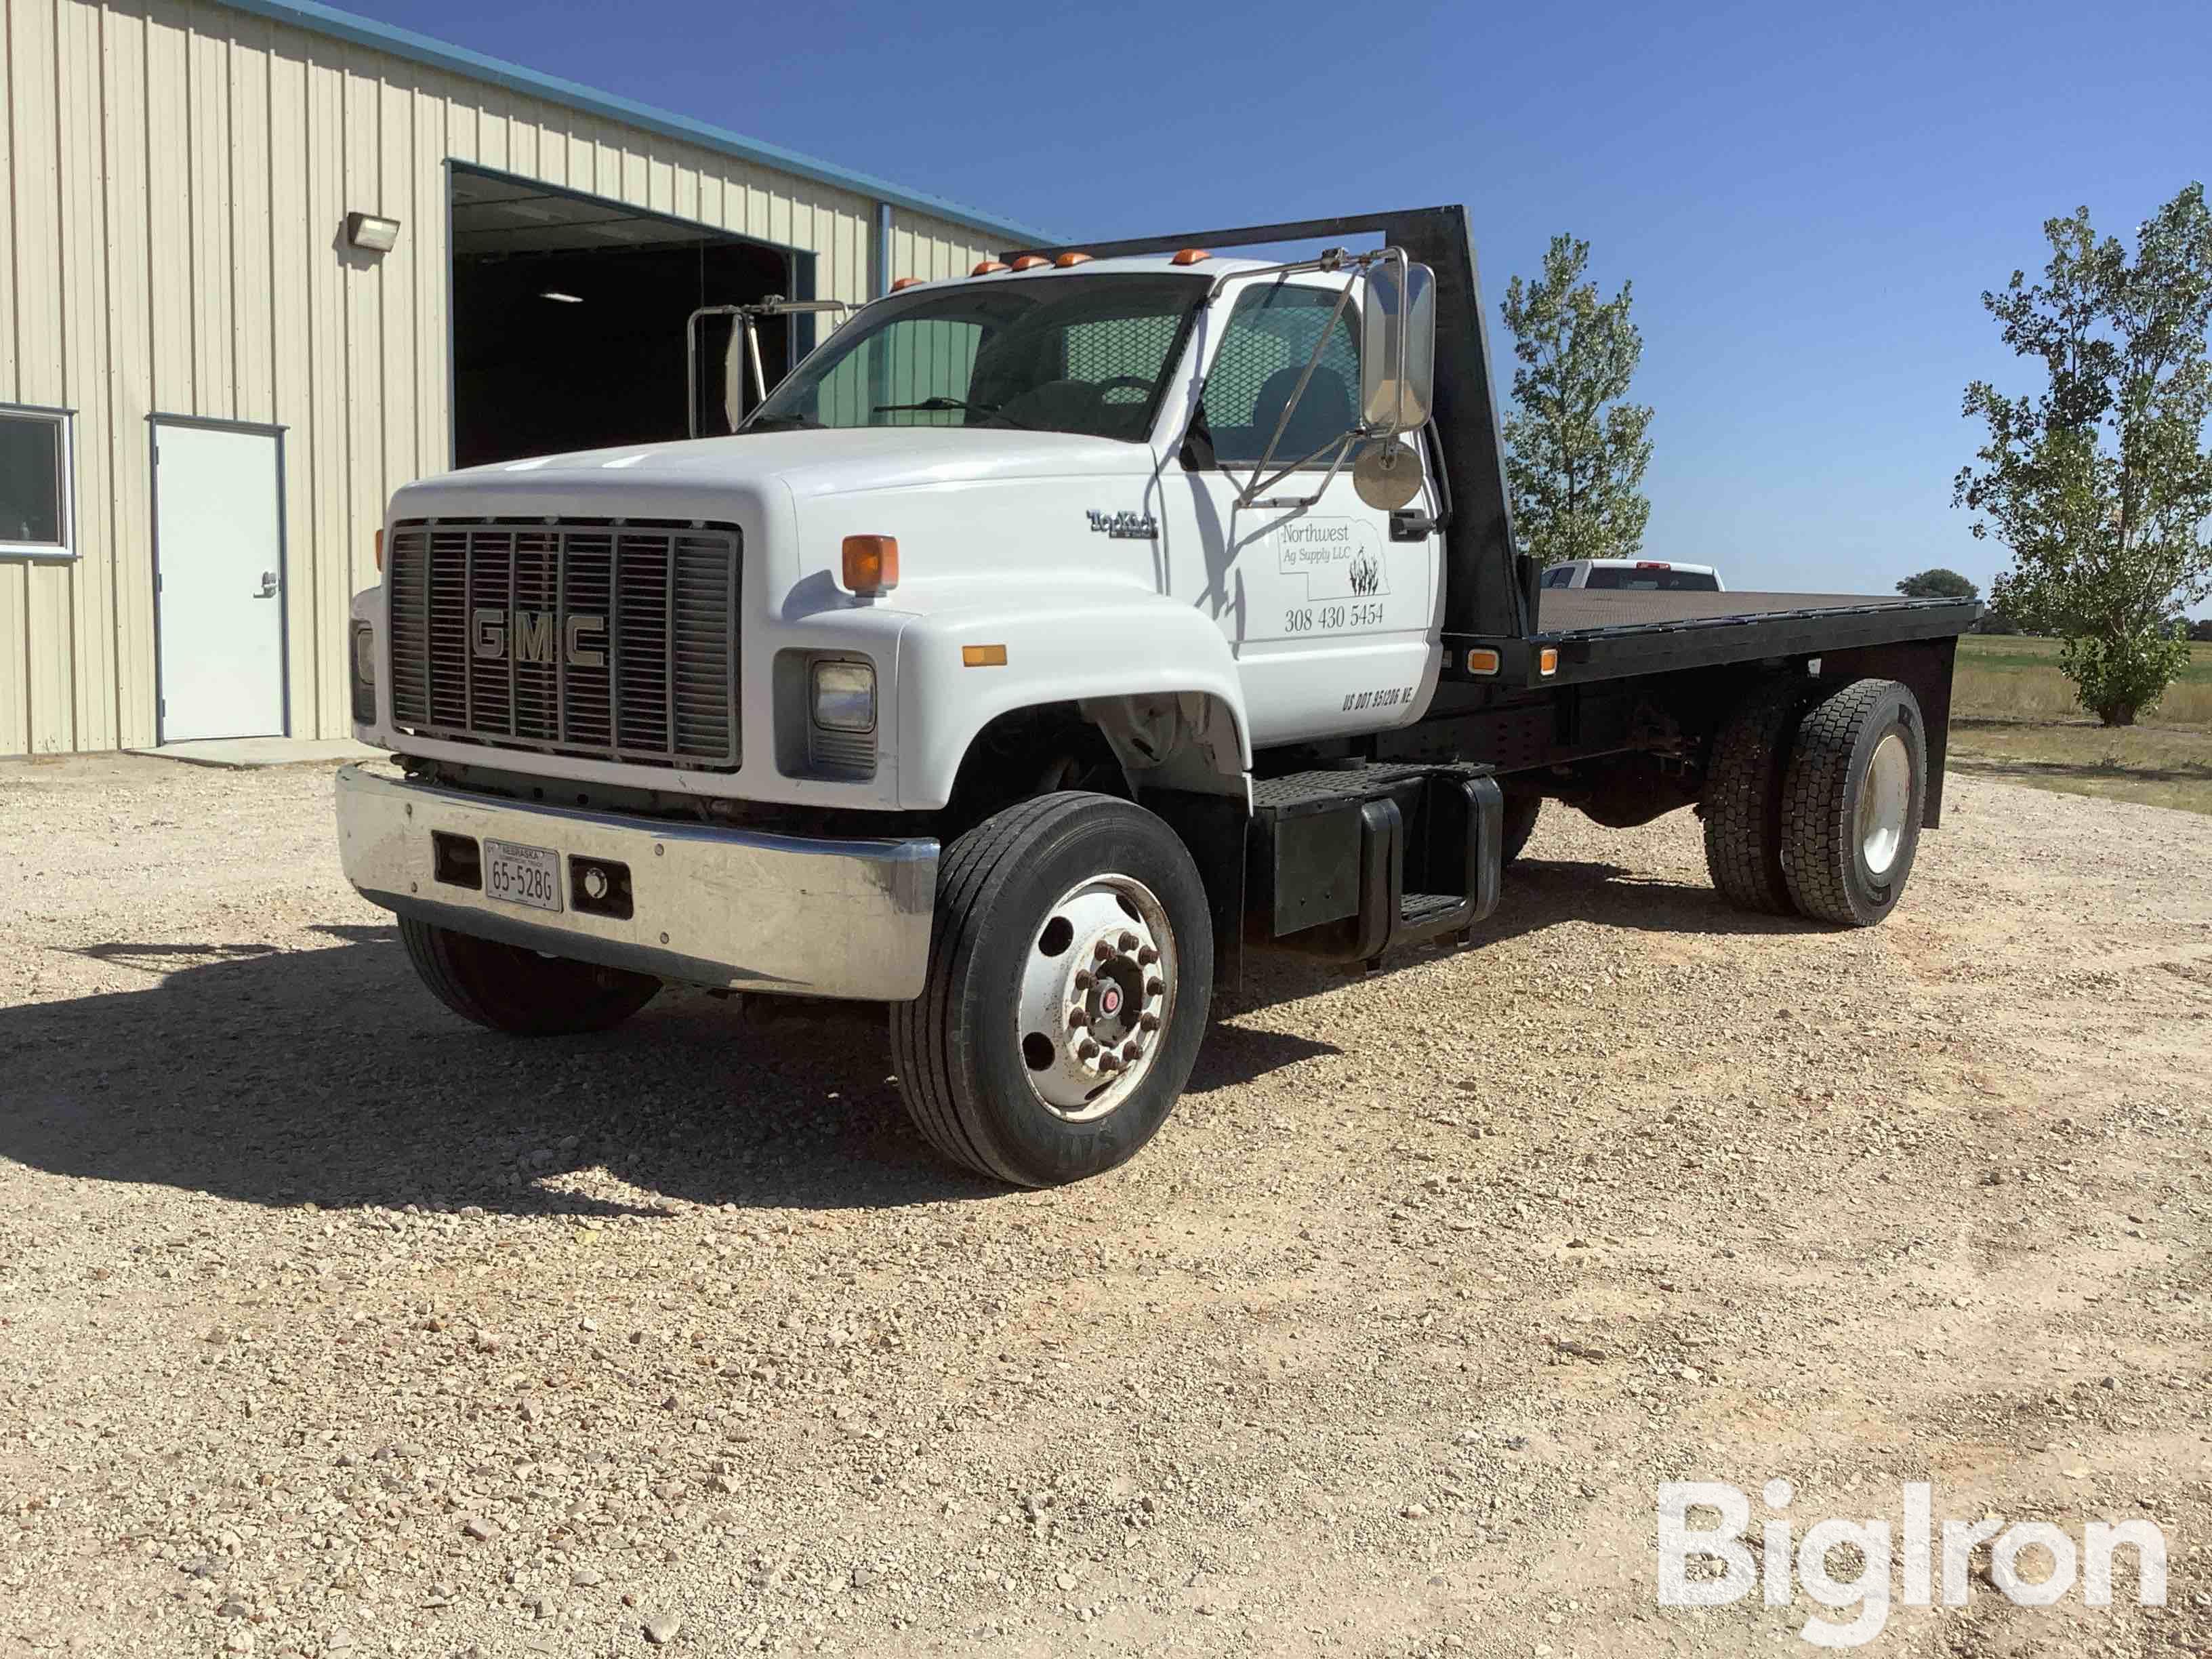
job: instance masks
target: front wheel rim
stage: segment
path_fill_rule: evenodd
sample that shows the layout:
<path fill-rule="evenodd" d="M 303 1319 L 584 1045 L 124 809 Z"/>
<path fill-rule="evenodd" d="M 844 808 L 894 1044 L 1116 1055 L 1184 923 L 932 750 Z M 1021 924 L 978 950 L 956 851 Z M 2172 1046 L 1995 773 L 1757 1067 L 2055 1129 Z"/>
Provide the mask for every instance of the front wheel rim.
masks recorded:
<path fill-rule="evenodd" d="M 1877 880 L 1886 877 L 1895 863 L 1904 840 L 1910 809 L 1911 791 L 1911 758 L 1903 734 L 1893 729 L 1881 738 L 1870 758 L 1857 803 L 1856 828 L 1862 857 L 1869 873 Z"/>
<path fill-rule="evenodd" d="M 1065 1121 L 1094 1122 L 1113 1112 L 1139 1089 L 1157 1063 L 1170 1032 L 1177 992 L 1177 957 L 1174 932 L 1163 903 L 1146 884 L 1124 874 L 1096 875 L 1073 885 L 1045 911 L 1028 941 L 1018 994 L 1015 1038 L 1018 1061 L 1038 1103 Z"/>

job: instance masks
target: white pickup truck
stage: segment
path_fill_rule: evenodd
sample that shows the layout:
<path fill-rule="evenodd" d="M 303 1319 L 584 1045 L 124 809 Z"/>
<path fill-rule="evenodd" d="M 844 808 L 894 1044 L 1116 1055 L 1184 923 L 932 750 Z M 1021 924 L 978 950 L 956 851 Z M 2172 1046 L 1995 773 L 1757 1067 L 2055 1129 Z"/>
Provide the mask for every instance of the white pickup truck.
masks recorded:
<path fill-rule="evenodd" d="M 1898 900 L 1921 828 L 1938 820 L 1953 647 L 1977 606 L 1851 596 L 1547 589 L 1511 542 L 1476 272 L 1463 210 L 1449 207 L 1006 255 L 958 281 L 902 284 L 840 326 L 728 436 L 509 462 L 422 481 L 397 492 L 380 538 L 383 581 L 353 607 L 356 732 L 394 758 L 341 773 L 337 803 L 344 871 L 362 894 L 393 911 L 421 977 L 458 1014 L 516 1035 L 599 1030 L 637 1012 L 665 982 L 885 1003 L 899 1085 L 921 1132 L 949 1158 L 1000 1180 L 1036 1186 L 1084 1177 L 1126 1160 L 1167 1117 L 1246 948 L 1289 949 L 1358 967 L 1415 939 L 1472 939 L 1546 797 L 1620 826 L 1695 805 L 1717 887 L 1735 903 L 1848 926 L 1877 922 Z M 1373 237 L 1373 251 L 1261 263 L 1220 249 Z"/>

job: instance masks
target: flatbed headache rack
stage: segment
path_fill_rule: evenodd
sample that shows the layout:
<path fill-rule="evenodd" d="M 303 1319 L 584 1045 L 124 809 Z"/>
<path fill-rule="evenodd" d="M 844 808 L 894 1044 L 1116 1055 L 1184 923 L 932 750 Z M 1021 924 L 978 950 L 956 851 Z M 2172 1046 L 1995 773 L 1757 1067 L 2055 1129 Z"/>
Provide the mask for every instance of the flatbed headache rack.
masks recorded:
<path fill-rule="evenodd" d="M 1973 602 L 1843 595 L 1604 592 L 1540 589 L 1539 568 L 1514 546 L 1486 319 L 1465 208 L 1445 205 L 1127 239 L 1005 250 L 1000 258 L 1079 251 L 1103 258 L 1174 252 L 1188 246 L 1214 250 L 1377 235 L 1434 272 L 1437 339 L 1431 436 L 1444 489 L 1444 680 L 1495 688 L 1561 684 L 1948 637 L 1965 632 L 1980 611 Z M 1498 672 L 1477 676 L 1466 669 L 1471 649 L 1498 653 Z M 1557 672 L 1539 674 L 1539 653 L 1557 647 Z"/>

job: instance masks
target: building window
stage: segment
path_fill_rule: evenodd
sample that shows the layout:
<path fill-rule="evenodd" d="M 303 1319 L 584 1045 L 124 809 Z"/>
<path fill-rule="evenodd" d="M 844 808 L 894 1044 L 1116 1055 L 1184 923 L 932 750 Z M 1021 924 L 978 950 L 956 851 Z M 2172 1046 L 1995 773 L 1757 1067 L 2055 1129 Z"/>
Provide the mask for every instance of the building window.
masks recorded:
<path fill-rule="evenodd" d="M 70 520 L 70 414 L 65 410 L 0 407 L 0 556 L 68 557 L 74 553 Z"/>

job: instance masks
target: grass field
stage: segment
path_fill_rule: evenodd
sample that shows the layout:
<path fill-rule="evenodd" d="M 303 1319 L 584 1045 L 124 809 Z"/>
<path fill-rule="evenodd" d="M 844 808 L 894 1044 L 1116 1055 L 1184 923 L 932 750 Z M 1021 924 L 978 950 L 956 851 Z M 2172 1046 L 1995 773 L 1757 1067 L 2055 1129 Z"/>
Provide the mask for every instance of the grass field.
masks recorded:
<path fill-rule="evenodd" d="M 2081 710 L 2058 665 L 2059 641 L 2021 636 L 1971 636 L 1960 641 L 1954 685 L 1950 761 L 1953 770 L 2067 792 L 2212 813 L 2212 645 L 2194 645 L 2191 663 L 2159 704 L 2133 728 L 2106 729 Z"/>

